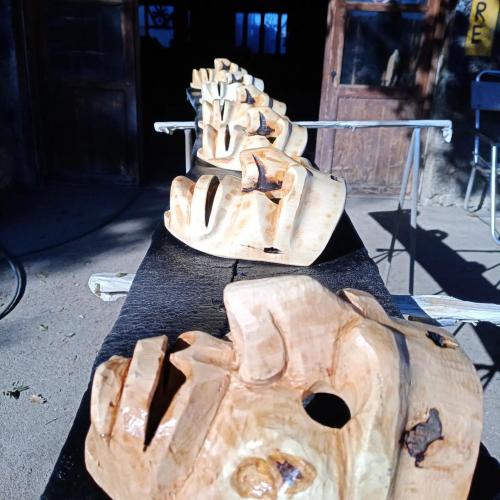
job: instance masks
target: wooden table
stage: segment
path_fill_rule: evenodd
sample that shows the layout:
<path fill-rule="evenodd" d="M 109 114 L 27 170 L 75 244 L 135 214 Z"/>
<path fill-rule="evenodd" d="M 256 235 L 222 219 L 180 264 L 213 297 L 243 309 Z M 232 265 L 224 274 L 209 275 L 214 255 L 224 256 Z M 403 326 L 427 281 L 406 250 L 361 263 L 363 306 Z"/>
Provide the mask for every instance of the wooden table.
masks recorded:
<path fill-rule="evenodd" d="M 344 214 L 325 251 L 315 264 L 308 268 L 218 258 L 203 254 L 190 248 L 173 238 L 161 225 L 153 235 L 151 245 L 141 265 L 113 329 L 105 339 L 95 361 L 92 372 L 96 366 L 113 355 L 131 356 L 137 339 L 166 334 L 171 342 L 182 332 L 192 330 L 206 331 L 217 337 L 222 337 L 229 331 L 222 298 L 224 288 L 229 282 L 289 274 L 299 274 L 311 276 L 333 291 L 348 287 L 364 290 L 374 295 L 389 314 L 396 316 L 400 315 L 382 281 L 376 265 L 369 256 L 348 217 Z M 87 472 L 84 463 L 84 442 L 89 426 L 89 390 L 83 397 L 71 429 L 42 498 L 47 499 L 92 499 L 107 498 Z"/>

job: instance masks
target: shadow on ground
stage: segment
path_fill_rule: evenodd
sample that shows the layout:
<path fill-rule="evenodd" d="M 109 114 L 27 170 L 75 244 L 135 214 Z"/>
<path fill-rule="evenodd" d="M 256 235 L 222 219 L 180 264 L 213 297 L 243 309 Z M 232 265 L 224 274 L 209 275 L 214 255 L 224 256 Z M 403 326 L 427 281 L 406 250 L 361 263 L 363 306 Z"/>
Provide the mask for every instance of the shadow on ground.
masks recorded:
<path fill-rule="evenodd" d="M 1 499 L 38 498 L 46 483 L 72 422 L 81 397 L 86 387 L 91 366 L 106 334 L 110 331 L 123 302 L 103 302 L 91 293 L 87 285 L 90 274 L 98 272 L 135 272 L 147 250 L 153 230 L 162 220 L 163 211 L 168 203 L 168 190 L 164 185 L 140 187 L 82 185 L 54 182 L 36 189 L 3 193 L 0 197 L 0 243 L 15 255 L 25 270 L 26 284 L 24 294 L 16 307 L 0 323 L 0 457 L 0 495 Z M 0 254 L 0 311 L 13 295 L 15 281 L 5 259 Z M 19 385 L 26 388 L 17 399 L 7 396 L 8 392 Z M 45 403 L 35 405 L 29 398 L 41 394 Z"/>
<path fill-rule="evenodd" d="M 53 182 L 39 188 L 6 192 L 0 198 L 0 311 L 4 310 L 15 296 L 18 287 L 17 313 L 5 318 L 0 327 L 0 346 L 17 341 L 23 336 L 12 334 L 13 330 L 23 331 L 23 324 L 36 307 L 40 311 L 51 310 L 69 299 L 68 295 L 77 297 L 70 285 L 82 286 L 93 272 L 106 271 L 124 271 L 133 272 L 149 244 L 150 236 L 156 226 L 161 223 L 163 212 L 168 202 L 168 188 L 161 186 L 138 187 L 87 185 Z M 11 256 L 18 265 L 19 281 L 15 278 L 5 254 Z M 38 297 L 36 305 L 30 302 L 30 298 Z M 5 333 L 9 323 L 11 333 Z"/>
<path fill-rule="evenodd" d="M 74 242 L 99 231 L 99 238 L 90 246 L 79 248 L 80 252 L 79 259 L 73 263 L 76 264 L 109 246 L 115 249 L 117 245 L 128 245 L 149 236 L 152 230 L 151 221 L 159 222 L 158 215 L 168 202 L 168 190 L 160 188 L 146 188 L 119 186 L 85 185 L 55 182 L 36 189 L 13 190 L 2 194 L 0 201 L 0 241 L 12 255 L 23 258 L 42 252 L 49 252 L 69 243 Z M 106 229 L 110 222 L 122 221 L 124 232 L 115 226 L 111 232 Z M 144 196 L 149 199 L 145 204 Z"/>
<path fill-rule="evenodd" d="M 426 230 L 417 225 L 416 234 L 417 247 L 416 254 L 416 261 L 437 283 L 445 294 L 464 300 L 479 302 L 488 302 L 500 304 L 500 291 L 497 285 L 491 283 L 482 275 L 498 265 L 488 268 L 482 264 L 465 260 L 460 254 L 468 249 L 452 249 L 444 241 L 449 234 L 439 230 Z M 473 327 L 493 363 L 489 365 L 483 364 L 475 364 L 485 389 L 497 371 L 500 372 L 500 328 L 488 323 L 479 323 Z M 389 233 L 393 232 L 395 226 L 397 211 L 388 211 L 372 212 L 368 214 Z M 397 239 L 407 251 L 410 247 L 410 216 L 409 211 L 405 210 L 401 214 L 401 222 Z M 376 249 L 381 252 L 388 249 Z M 460 326 L 454 333 L 459 332 Z M 499 253 L 497 249 L 491 251 Z"/>

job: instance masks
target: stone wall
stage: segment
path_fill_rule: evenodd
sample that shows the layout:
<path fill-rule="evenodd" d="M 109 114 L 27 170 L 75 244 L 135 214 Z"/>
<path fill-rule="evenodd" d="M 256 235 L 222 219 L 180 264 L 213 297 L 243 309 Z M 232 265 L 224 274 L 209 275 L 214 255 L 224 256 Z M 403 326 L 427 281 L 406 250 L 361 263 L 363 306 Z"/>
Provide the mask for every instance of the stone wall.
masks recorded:
<path fill-rule="evenodd" d="M 497 20 L 496 34 L 491 56 L 487 57 L 468 57 L 465 53 L 465 46 L 472 0 L 460 0 L 450 14 L 447 23 L 447 35 L 440 61 L 440 68 L 433 100 L 433 118 L 452 119 L 454 128 L 454 134 L 451 144 L 444 144 L 439 133 L 431 133 L 427 140 L 427 151 L 421 198 L 424 204 L 462 205 L 465 191 L 470 172 L 470 164 L 473 146 L 473 141 L 469 131 L 474 125 L 474 117 L 470 107 L 470 83 L 479 71 L 486 69 L 500 69 L 500 26 Z M 500 137 L 500 113 L 485 113 L 485 125 L 490 133 Z M 475 187 L 474 196 L 470 201 L 478 203 L 483 193 L 484 181 L 477 179 Z M 485 201 L 489 203 L 488 196 Z"/>

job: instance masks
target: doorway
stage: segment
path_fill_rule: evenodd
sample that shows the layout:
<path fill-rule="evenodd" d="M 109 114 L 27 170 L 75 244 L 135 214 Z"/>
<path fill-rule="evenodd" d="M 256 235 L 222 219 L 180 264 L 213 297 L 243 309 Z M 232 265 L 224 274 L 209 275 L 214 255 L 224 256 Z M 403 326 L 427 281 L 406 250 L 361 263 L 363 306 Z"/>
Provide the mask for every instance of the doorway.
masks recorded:
<path fill-rule="evenodd" d="M 329 30 L 325 48 L 320 119 L 331 120 L 393 120 L 416 119 L 424 116 L 429 107 L 434 73 L 433 69 L 441 35 L 439 0 L 399 0 L 388 2 L 331 0 L 328 20 Z M 320 132 L 316 152 L 316 161 L 322 170 L 338 174 L 346 178 L 350 187 L 356 191 L 384 194 L 393 194 L 399 191 L 402 171 L 411 133 L 404 129 L 365 129 L 353 132 L 345 130 L 324 130 Z"/>
<path fill-rule="evenodd" d="M 85 181 L 138 183 L 140 175 L 140 132 L 138 115 L 135 35 L 136 13 L 134 0 L 42 0 L 35 2 L 25 0 L 17 5 L 18 15 L 25 23 L 31 98 L 34 120 L 36 153 L 40 176 Z"/>
<path fill-rule="evenodd" d="M 325 83 L 325 73 L 343 62 L 341 58 L 323 60 L 326 47 L 343 47 L 342 31 L 327 28 L 327 13 L 338 3 L 326 0 L 240 0 L 222 3 L 218 0 L 43 0 L 37 2 L 23 0 L 21 16 L 26 24 L 28 62 L 36 140 L 36 153 L 42 176 L 111 182 L 167 181 L 184 172 L 184 147 L 182 133 L 171 136 L 156 133 L 153 128 L 154 121 L 193 120 L 194 113 L 186 98 L 192 68 L 212 67 L 214 57 L 227 57 L 265 81 L 267 94 L 287 104 L 287 115 L 293 120 L 315 120 L 320 112 L 323 117 L 356 117 L 349 107 L 343 107 L 342 96 Z M 304 156 L 314 159 L 316 138 L 312 132 Z M 357 67 L 350 70 L 355 82 L 350 92 L 359 84 Z M 325 148 L 325 142 L 321 136 L 317 148 Z M 336 22 L 346 14 L 335 15 Z"/>

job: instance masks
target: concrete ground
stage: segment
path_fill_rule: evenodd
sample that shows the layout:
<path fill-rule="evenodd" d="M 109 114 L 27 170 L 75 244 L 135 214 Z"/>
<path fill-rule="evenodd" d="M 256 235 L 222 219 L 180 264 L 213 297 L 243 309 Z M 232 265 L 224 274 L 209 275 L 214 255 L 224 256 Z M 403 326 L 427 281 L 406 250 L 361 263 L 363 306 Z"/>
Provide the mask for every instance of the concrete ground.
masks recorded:
<path fill-rule="evenodd" d="M 88 276 L 96 272 L 135 272 L 149 244 L 149 236 L 161 217 L 168 195 L 165 187 L 128 188 L 50 184 L 43 189 L 30 192 L 3 194 L 0 200 L 0 242 L 13 254 L 19 255 L 26 273 L 27 283 L 22 299 L 16 309 L 0 322 L 0 499 L 36 499 L 43 490 L 68 431 L 86 385 L 91 365 L 104 337 L 109 332 L 123 302 L 102 302 L 87 289 Z M 500 303 L 500 249 L 494 245 L 481 218 L 468 216 L 458 208 L 423 207 L 419 216 L 418 251 L 415 294 L 445 293 L 465 299 Z M 500 457 L 500 329 L 484 324 L 475 327 L 465 326 L 457 331 L 457 338 L 474 362 L 485 388 L 485 425 L 483 440 L 493 454 Z M 395 199 L 351 196 L 348 203 L 348 212 L 371 254 L 384 272 L 390 237 L 389 230 L 393 227 Z M 408 231 L 402 230 L 393 264 L 389 288 L 392 294 L 406 294 L 408 284 Z M 0 307 L 8 302 L 13 289 L 13 282 L 5 261 L 0 261 Z M 11 392 L 24 387 L 16 400 Z"/>

